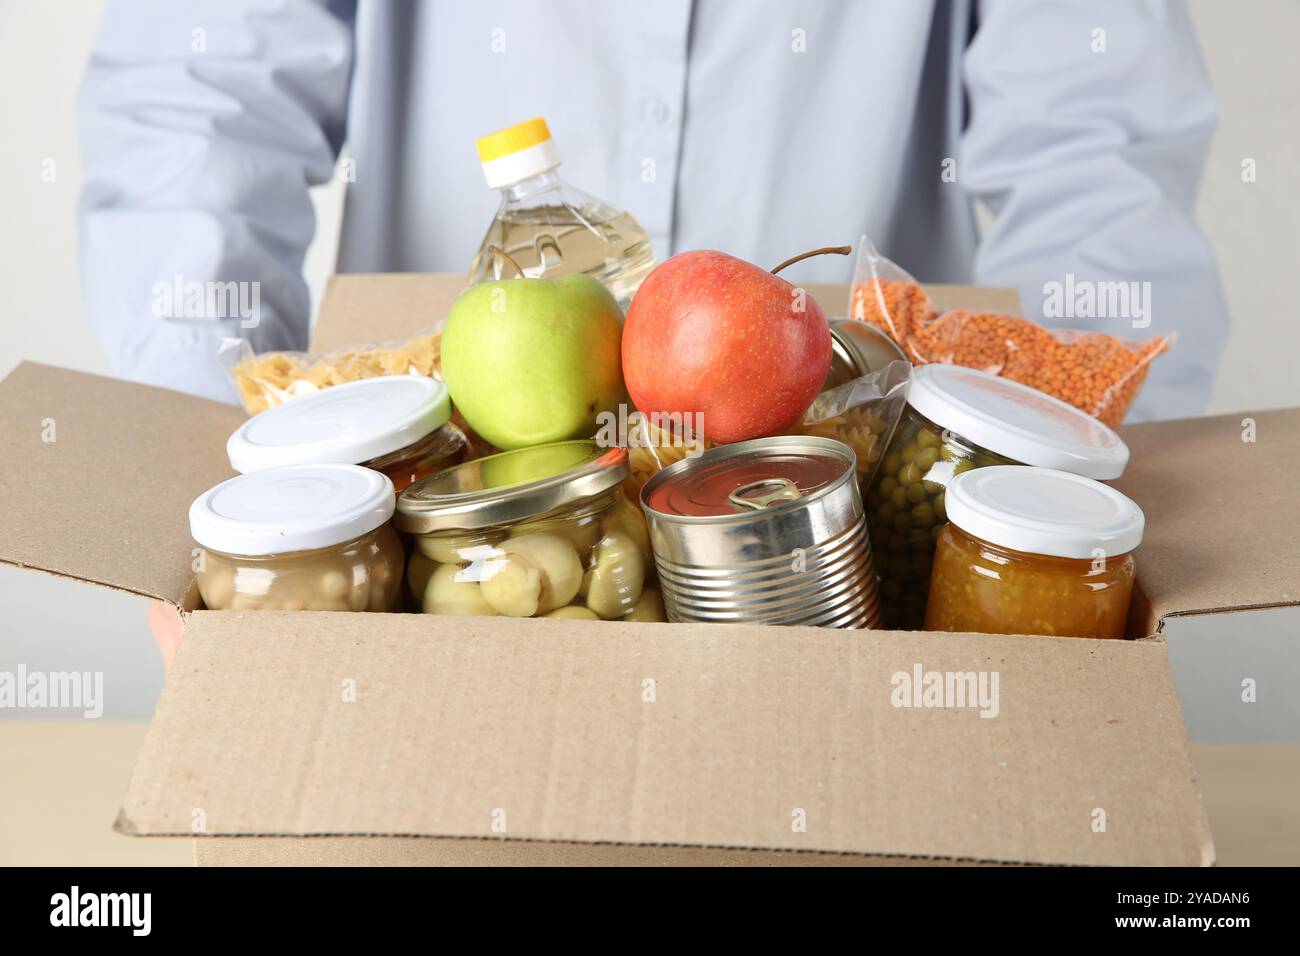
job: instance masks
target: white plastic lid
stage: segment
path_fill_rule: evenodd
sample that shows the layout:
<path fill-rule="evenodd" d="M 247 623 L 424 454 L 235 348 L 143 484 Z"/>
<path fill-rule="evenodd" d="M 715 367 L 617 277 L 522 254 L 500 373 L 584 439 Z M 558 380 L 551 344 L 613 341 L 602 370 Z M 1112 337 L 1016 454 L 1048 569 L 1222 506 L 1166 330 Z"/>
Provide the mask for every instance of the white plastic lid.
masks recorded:
<path fill-rule="evenodd" d="M 1130 452 L 1121 438 L 1111 429 L 1088 414 L 1060 400 L 1025 385 L 977 370 L 946 364 L 928 364 L 915 369 L 907 403 L 931 421 L 990 452 L 1023 464 L 1058 469 L 1096 479 L 1119 478 L 1126 466 Z"/>
<path fill-rule="evenodd" d="M 234 477 L 206 491 L 192 503 L 189 513 L 191 536 L 200 546 L 236 555 L 259 556 L 324 548 L 352 540 L 383 525 L 394 513 L 395 499 L 392 481 L 380 472 L 352 464 L 308 464 L 266 469 Z"/>
<path fill-rule="evenodd" d="M 1144 527 L 1144 514 L 1132 500 L 1101 482 L 1059 470 L 1022 466 L 993 466 L 974 469 L 955 477 L 946 487 L 945 502 L 948 520 L 963 531 L 994 545 L 1026 553 L 1067 558 L 1117 557 L 1133 550 L 1141 543 Z"/>
<path fill-rule="evenodd" d="M 304 395 L 253 416 L 229 437 L 226 450 L 232 467 L 241 474 L 288 464 L 325 463 L 359 464 L 401 449 L 423 438 L 450 420 L 451 404 L 445 384 L 421 375 L 390 375 L 349 382 Z"/>

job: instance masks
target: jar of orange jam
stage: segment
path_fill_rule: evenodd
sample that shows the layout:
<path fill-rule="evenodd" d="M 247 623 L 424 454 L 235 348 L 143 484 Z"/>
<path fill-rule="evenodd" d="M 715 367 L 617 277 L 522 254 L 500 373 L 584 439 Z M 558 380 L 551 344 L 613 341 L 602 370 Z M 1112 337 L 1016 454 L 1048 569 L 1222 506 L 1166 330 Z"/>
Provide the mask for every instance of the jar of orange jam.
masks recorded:
<path fill-rule="evenodd" d="M 1144 516 L 1136 504 L 1119 492 L 1094 480 L 1057 470 L 1022 466 L 992 466 L 958 475 L 947 487 L 947 525 L 939 532 L 925 620 L 926 630 L 1084 637 L 1112 639 L 1124 638 L 1136 568 L 1132 553 L 1143 538 Z"/>
<path fill-rule="evenodd" d="M 397 493 L 421 479 L 464 461 L 470 448 L 465 435 L 450 421 L 452 410 L 447 388 L 441 381 L 420 375 L 389 375 L 348 382 L 303 395 L 253 416 L 231 435 L 226 448 L 232 467 L 243 474 L 277 466 L 307 464 L 354 464 L 387 474 Z"/>

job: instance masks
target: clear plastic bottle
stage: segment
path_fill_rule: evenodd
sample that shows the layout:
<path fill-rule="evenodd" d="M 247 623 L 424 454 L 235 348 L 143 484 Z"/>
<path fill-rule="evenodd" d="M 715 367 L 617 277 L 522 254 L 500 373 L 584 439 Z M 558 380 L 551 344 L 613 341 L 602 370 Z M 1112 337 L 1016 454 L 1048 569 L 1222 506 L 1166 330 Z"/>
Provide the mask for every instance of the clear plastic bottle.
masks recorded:
<path fill-rule="evenodd" d="M 630 213 L 620 211 L 562 181 L 555 171 L 561 162 L 544 119 L 535 118 L 478 139 L 477 148 L 489 186 L 501 190 L 503 200 L 470 267 L 470 283 L 511 277 L 510 264 L 488 250 L 493 245 L 505 251 L 531 277 L 554 277 L 583 272 L 606 285 L 625 312 L 637 288 L 656 263 L 651 244 L 643 228 Z"/>

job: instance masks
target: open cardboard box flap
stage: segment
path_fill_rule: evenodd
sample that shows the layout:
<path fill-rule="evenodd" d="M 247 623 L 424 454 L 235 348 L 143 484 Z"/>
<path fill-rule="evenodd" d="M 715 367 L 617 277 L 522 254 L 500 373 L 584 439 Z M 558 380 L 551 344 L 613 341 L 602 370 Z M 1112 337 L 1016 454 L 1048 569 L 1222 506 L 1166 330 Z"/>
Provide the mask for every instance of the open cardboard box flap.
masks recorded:
<path fill-rule="evenodd" d="M 1124 476 L 1113 484 L 1140 504 L 1146 519 L 1143 543 L 1137 554 L 1139 570 L 1132 625 L 1141 633 L 1156 633 L 1171 616 L 1300 604 L 1300 547 L 1296 546 L 1300 507 L 1295 494 L 1295 476 L 1300 473 L 1300 407 L 1271 411 L 1133 425 L 1120 429 L 1132 455 Z"/>
<path fill-rule="evenodd" d="M 227 437 L 247 416 L 238 408 L 171 391 L 24 361 L 0 385 L 0 560 L 184 605 L 194 582 L 192 547 L 188 529 L 188 506 L 204 489 L 233 475 L 224 450 Z"/>
<path fill-rule="evenodd" d="M 528 840 L 700 845 L 1055 863 L 1205 863 L 1213 859 L 1163 644 L 912 633 L 455 619 L 421 615 L 197 612 L 187 618 L 186 637 L 145 742 L 118 824 L 126 833 L 155 834 L 213 835 L 394 835 L 489 838 Z M 230 475 L 224 440 L 243 417 L 240 410 L 172 392 L 26 363 L 0 384 L 0 560 L 193 606 L 187 506 L 201 490 Z M 1297 557 L 1288 533 L 1300 516 L 1288 482 L 1300 463 L 1300 410 L 1255 415 L 1269 461 L 1253 462 L 1237 416 L 1126 428 L 1134 459 L 1121 485 L 1147 511 L 1148 527 L 1139 558 L 1139 633 L 1154 633 L 1163 615 L 1296 603 Z M 464 282 L 460 276 L 336 277 L 322 309 L 315 348 L 410 336 L 440 319 Z M 998 672 L 1000 716 L 983 720 L 977 711 L 894 707 L 892 676 L 924 671 Z M 1014 292 L 940 288 L 935 301 L 1015 310 Z M 823 303 L 847 302 L 845 287 L 808 287 Z"/>

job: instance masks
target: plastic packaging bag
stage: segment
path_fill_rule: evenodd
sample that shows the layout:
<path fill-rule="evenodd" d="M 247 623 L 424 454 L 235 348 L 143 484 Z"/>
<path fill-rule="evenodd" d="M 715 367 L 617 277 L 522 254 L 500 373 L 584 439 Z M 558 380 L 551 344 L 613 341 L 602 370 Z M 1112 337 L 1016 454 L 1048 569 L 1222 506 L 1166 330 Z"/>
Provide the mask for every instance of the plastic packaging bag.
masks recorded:
<path fill-rule="evenodd" d="M 897 360 L 874 372 L 819 394 L 799 422 L 785 433 L 835 438 L 851 446 L 857 455 L 857 472 L 861 486 L 869 485 L 901 415 L 911 380 L 911 364 Z M 689 417 L 648 415 L 635 411 L 628 419 L 627 440 L 630 475 L 623 485 L 628 497 L 638 504 L 641 488 L 657 472 L 686 457 L 693 457 L 714 446 L 690 425 Z"/>
<path fill-rule="evenodd" d="M 832 438 L 848 444 L 856 452 L 859 483 L 864 489 L 872 484 L 877 469 L 904 407 L 911 381 L 911 364 L 905 361 L 894 361 L 872 373 L 821 393 L 808 409 L 793 433 Z"/>
<path fill-rule="evenodd" d="M 345 382 L 384 375 L 413 374 L 441 378 L 441 325 L 401 343 L 367 345 L 319 356 L 297 352 L 272 352 L 255 354 L 245 339 L 225 338 L 219 347 L 218 359 L 226 369 L 245 409 L 252 415 L 284 403 L 292 398 Z M 494 454 L 497 450 L 470 427 L 458 410 L 453 408 L 451 423 L 459 428 L 470 442 L 471 458 Z"/>
<path fill-rule="evenodd" d="M 622 485 L 628 498 L 639 506 L 641 488 L 659 471 L 687 457 L 694 457 L 713 446 L 690 421 L 690 416 L 647 414 L 637 411 L 628 416 L 626 445 L 628 450 L 629 476 Z"/>
<path fill-rule="evenodd" d="M 418 335 L 403 343 L 389 343 L 364 346 L 320 356 L 297 352 L 272 352 L 255 354 L 246 340 L 237 338 L 224 339 L 218 351 L 218 359 L 226 369 L 245 409 L 253 415 L 300 395 L 345 382 L 382 375 L 417 374 L 441 378 L 440 355 L 441 329 L 437 328 Z"/>
<path fill-rule="evenodd" d="M 1150 363 L 1174 344 L 1173 335 L 1159 335 L 1143 341 L 1124 340 L 1104 333 L 1048 329 L 1031 320 L 1017 316 L 960 308 L 938 313 L 921 286 L 912 276 L 884 256 L 863 236 L 855 271 L 849 314 L 881 329 L 896 341 L 913 364 L 937 362 L 975 368 L 1020 382 L 1063 400 L 1114 427 L 1122 422 L 1148 373 Z"/>

